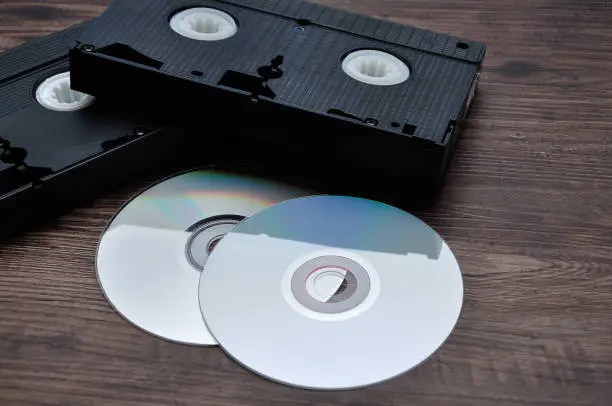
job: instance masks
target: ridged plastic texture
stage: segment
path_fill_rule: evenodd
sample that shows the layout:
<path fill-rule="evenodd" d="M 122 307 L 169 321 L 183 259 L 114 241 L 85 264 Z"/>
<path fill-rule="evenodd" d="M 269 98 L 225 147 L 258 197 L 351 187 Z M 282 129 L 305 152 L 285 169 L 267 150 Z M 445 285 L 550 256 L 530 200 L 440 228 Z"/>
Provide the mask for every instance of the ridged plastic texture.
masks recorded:
<path fill-rule="evenodd" d="M 477 63 L 483 60 L 486 46 L 480 43 L 443 34 L 424 29 L 408 26 L 368 16 L 356 14 L 301 0 L 287 0 L 283 1 L 269 0 L 230 0 L 224 2 L 248 6 L 289 18 L 314 22 L 318 25 L 339 30 L 398 45 L 405 46 Z M 469 45 L 467 49 L 455 46 L 462 42 Z"/>
<path fill-rule="evenodd" d="M 96 101 L 86 108 L 76 111 L 54 111 L 39 104 L 36 99 L 36 90 L 41 83 L 52 76 L 70 71 L 68 53 L 83 25 L 19 46 L 0 55 L 0 212 L 1 234 L 12 224 L 16 227 L 27 222 L 32 213 L 43 213 L 53 207 L 69 207 L 68 203 L 98 192 L 107 186 L 118 184 L 133 174 L 150 165 L 156 166 L 160 156 L 166 153 L 165 146 L 155 151 L 152 146 L 161 142 L 163 133 L 172 141 L 171 134 L 159 119 L 129 111 L 110 102 Z M 151 157 L 151 162 L 140 159 L 142 155 Z"/>
<path fill-rule="evenodd" d="M 134 138 L 140 129 L 145 132 L 159 128 L 160 124 L 152 117 L 139 116 L 123 110 L 114 111 L 109 103 L 95 102 L 86 109 L 72 112 L 58 112 L 43 107 L 36 101 L 35 92 L 39 84 L 48 78 L 69 71 L 68 53 L 70 41 L 66 41 L 66 33 L 62 32 L 60 42 L 52 36 L 49 43 L 55 54 L 48 52 L 40 65 L 28 65 L 24 62 L 30 59 L 30 53 L 44 49 L 44 41 L 38 43 L 38 47 L 26 46 L 13 50 L 10 55 L 12 61 L 21 61 L 13 65 L 22 72 L 18 75 L 11 75 L 10 79 L 0 82 L 0 92 L 3 96 L 0 102 L 0 137 L 9 141 L 12 148 L 23 148 L 26 153 L 24 161 L 28 166 L 45 168 L 50 172 L 57 172 L 111 148 L 119 144 L 129 137 Z M 0 55 L 0 65 L 4 65 L 4 55 Z M 78 31 L 72 29 L 72 41 L 74 36 Z M 63 48 L 57 44 L 64 44 Z"/>
<path fill-rule="evenodd" d="M 462 120 L 469 94 L 476 80 L 486 48 L 480 43 L 327 7 L 301 0 L 272 1 L 256 0 L 200 1 L 196 6 L 216 8 L 231 14 L 238 22 L 238 32 L 226 40 L 210 42 L 196 41 L 177 35 L 167 23 L 174 13 L 195 6 L 191 0 L 116 0 L 79 38 L 79 43 L 90 45 L 89 52 L 77 49 L 73 55 L 76 88 L 95 95 L 117 90 L 114 86 L 131 87 L 135 102 L 156 106 L 167 114 L 184 119 L 192 118 L 195 110 L 186 100 L 193 97 L 204 101 L 215 100 L 200 107 L 201 113 L 217 119 L 236 121 L 236 112 L 242 112 L 244 126 L 277 128 L 281 137 L 295 137 L 298 132 L 331 132 L 329 140 L 341 133 L 365 134 L 360 140 L 364 146 L 369 143 L 378 156 L 374 159 L 385 160 L 383 155 L 398 156 L 386 144 L 408 148 L 425 143 L 425 148 L 440 149 L 430 161 L 444 162 L 442 158 L 454 140 L 456 125 Z M 394 86 L 378 86 L 360 82 L 342 71 L 342 61 L 345 56 L 359 49 L 377 49 L 396 56 L 409 66 L 411 74 L 408 80 Z M 259 102 L 260 107 L 248 102 L 249 98 Z M 365 156 L 354 158 L 363 161 L 371 159 Z M 385 165 L 404 166 L 394 161 Z M 111 71 L 114 79 L 108 80 Z"/>
<path fill-rule="evenodd" d="M 233 0 L 217 1 L 205 0 L 197 3 L 197 7 L 214 7 L 223 10 L 232 10 L 232 5 L 244 10 L 248 9 L 265 12 L 270 15 L 293 20 L 299 20 L 320 26 L 397 45 L 434 53 L 475 63 L 479 63 L 484 59 L 486 48 L 484 44 L 474 41 L 427 30 L 369 16 L 357 14 L 302 0 Z M 128 31 L 125 27 L 132 27 L 132 23 L 144 27 L 149 22 L 167 22 L 170 13 L 196 6 L 195 2 L 180 0 L 116 0 L 103 14 L 103 18 L 91 25 L 92 30 L 83 39 L 92 38 L 94 43 L 100 40 L 108 42 L 123 38 Z M 168 31 L 158 24 L 153 24 L 145 32 L 134 30 L 132 33 L 134 37 L 138 37 L 146 43 L 155 43 L 150 38 L 140 34 L 150 34 Z M 104 26 L 107 28 L 96 35 L 94 31 L 99 30 Z M 460 43 L 468 44 L 468 47 L 456 46 Z M 124 29 L 112 30 L 120 27 Z"/>
<path fill-rule="evenodd" d="M 67 51 L 75 42 L 77 37 L 86 25 L 86 23 L 81 23 L 53 35 L 40 38 L 30 41 L 18 47 L 13 48 L 0 53 L 0 83 L 21 75 L 31 69 L 37 69 L 60 59 L 65 59 L 67 55 Z"/>

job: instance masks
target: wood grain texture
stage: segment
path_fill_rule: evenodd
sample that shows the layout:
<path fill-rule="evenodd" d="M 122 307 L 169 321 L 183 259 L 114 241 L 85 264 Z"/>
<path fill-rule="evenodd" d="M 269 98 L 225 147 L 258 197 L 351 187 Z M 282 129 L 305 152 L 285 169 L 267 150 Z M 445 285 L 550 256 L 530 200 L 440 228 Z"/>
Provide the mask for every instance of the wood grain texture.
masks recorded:
<path fill-rule="evenodd" d="M 488 48 L 479 96 L 454 158 L 446 186 L 435 207 L 416 213 L 438 231 L 453 249 L 464 271 L 466 296 L 463 314 L 456 330 L 445 346 L 420 368 L 388 383 L 358 391 L 321 393 L 292 389 L 266 381 L 243 370 L 218 350 L 175 345 L 154 338 L 135 329 L 111 310 L 98 288 L 93 265 L 97 241 L 104 226 L 116 209 L 144 184 L 118 191 L 28 234 L 0 245 L 0 405 L 263 405 L 423 406 L 612 405 L 612 136 L 609 131 L 612 118 L 612 4 L 605 0 L 318 0 L 322 3 L 485 42 Z M 26 40 L 56 31 L 99 14 L 109 0 L 56 0 L 36 1 L 0 1 L 0 49 L 15 46 Z"/>

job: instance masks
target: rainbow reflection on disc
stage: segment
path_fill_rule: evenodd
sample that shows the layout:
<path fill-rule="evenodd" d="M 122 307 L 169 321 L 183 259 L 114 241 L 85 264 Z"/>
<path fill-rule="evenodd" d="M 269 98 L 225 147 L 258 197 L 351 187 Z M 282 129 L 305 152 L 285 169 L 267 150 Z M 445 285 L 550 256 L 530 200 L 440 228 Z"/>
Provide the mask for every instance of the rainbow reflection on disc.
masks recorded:
<path fill-rule="evenodd" d="M 241 220 L 277 203 L 309 194 L 306 190 L 269 180 L 214 170 L 201 169 L 181 174 L 154 185 L 130 201 L 115 215 L 100 240 L 96 261 L 97 276 L 104 295 L 117 312 L 135 326 L 157 337 L 184 344 L 211 346 L 217 344 L 205 325 L 200 311 L 198 295 L 198 283 L 208 257 L 226 233 L 232 230 Z"/>
<path fill-rule="evenodd" d="M 382 203 L 344 196 L 310 196 L 285 201 L 257 213 L 237 225 L 218 245 L 201 277 L 200 298 L 202 314 L 211 332 L 223 350 L 248 369 L 273 381 L 301 388 L 331 390 L 350 389 L 373 385 L 396 377 L 422 364 L 446 341 L 457 323 L 463 303 L 463 282 L 460 268 L 450 248 L 434 230 L 413 215 Z"/>

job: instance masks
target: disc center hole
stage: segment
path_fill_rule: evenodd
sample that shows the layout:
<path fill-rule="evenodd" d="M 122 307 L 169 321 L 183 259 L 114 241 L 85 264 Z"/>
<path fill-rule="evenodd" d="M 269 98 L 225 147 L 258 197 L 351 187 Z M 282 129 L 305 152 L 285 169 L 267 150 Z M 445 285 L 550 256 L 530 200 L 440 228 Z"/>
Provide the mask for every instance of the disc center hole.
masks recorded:
<path fill-rule="evenodd" d="M 318 270 L 312 273 L 308 279 L 307 286 L 308 293 L 315 299 L 321 302 L 327 303 L 335 296 L 340 294 L 345 291 L 348 285 L 348 282 L 346 278 L 347 271 L 337 268 L 331 267 Z"/>
<path fill-rule="evenodd" d="M 189 263 L 196 269 L 202 272 L 209 257 L 227 233 L 233 230 L 234 228 L 245 217 L 230 215 L 222 215 L 202 220 L 186 230 L 190 235 L 186 245 L 186 255 Z"/>
<path fill-rule="evenodd" d="M 210 255 L 216 247 L 220 241 L 221 241 L 225 234 L 221 235 L 214 237 L 209 241 L 207 248 L 207 252 L 209 256 Z"/>

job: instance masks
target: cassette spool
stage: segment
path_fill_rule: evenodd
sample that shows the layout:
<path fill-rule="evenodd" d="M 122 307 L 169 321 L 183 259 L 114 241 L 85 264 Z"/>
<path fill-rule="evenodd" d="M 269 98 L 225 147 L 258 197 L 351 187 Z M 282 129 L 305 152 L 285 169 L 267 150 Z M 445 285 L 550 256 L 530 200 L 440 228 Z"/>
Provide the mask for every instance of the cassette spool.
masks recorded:
<path fill-rule="evenodd" d="M 87 23 L 29 42 L 0 54 L 0 180 L 0 210 L 3 236 L 17 232 L 51 215 L 58 215 L 72 208 L 77 202 L 121 184 L 131 178 L 169 162 L 175 150 L 186 138 L 185 132 L 180 128 L 167 125 L 157 118 L 136 112 L 134 108 L 128 109 L 122 108 L 120 97 L 97 98 L 71 89 L 71 77 L 68 51 Z"/>
<path fill-rule="evenodd" d="M 116 0 L 79 38 L 79 43 L 71 52 L 74 89 L 98 96 L 114 92 L 119 88 L 128 89 L 133 100 L 169 117 L 199 122 L 205 116 L 207 124 L 242 132 L 245 138 L 262 140 L 282 154 L 286 151 L 297 152 L 332 170 L 334 166 L 347 165 L 423 186 L 438 185 L 442 179 L 462 124 L 466 118 L 476 91 L 481 64 L 485 54 L 484 44 L 347 12 L 300 0 L 271 2 L 266 0 L 202 0 L 196 3 L 188 0 Z"/>

